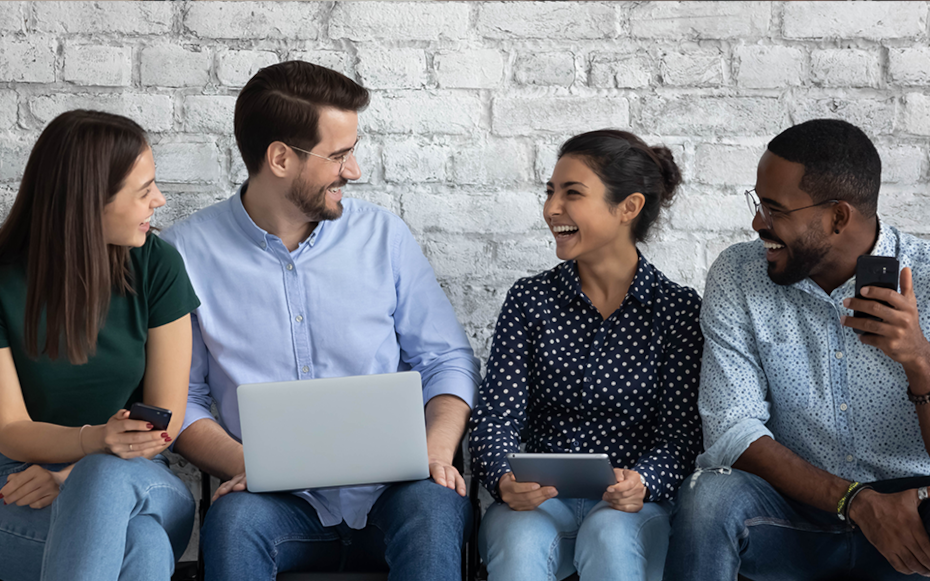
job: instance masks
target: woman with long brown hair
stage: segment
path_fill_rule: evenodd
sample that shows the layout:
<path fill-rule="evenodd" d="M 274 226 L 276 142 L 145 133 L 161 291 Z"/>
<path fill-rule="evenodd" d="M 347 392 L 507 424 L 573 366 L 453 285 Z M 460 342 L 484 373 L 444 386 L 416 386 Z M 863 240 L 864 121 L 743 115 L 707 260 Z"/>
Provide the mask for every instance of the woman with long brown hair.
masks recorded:
<path fill-rule="evenodd" d="M 125 117 L 93 111 L 70 111 L 59 116 L 44 129 L 30 155 L 15 203 L 0 230 L 0 499 L 0 580 L 68 579 L 72 580 L 169 579 L 177 559 L 189 542 L 195 505 L 188 489 L 169 469 L 163 453 L 184 421 L 191 354 L 190 312 L 199 305 L 178 252 L 150 233 L 150 218 L 166 201 L 154 182 L 155 163 L 143 129 Z M 174 411 L 166 430 L 153 430 L 153 424 L 129 418 L 129 407 L 136 401 Z"/>

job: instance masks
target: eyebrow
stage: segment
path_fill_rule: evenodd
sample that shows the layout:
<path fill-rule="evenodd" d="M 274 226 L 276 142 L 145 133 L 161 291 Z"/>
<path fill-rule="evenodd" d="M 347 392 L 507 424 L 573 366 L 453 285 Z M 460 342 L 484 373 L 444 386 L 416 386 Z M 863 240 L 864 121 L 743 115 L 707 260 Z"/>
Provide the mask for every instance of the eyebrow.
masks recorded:
<path fill-rule="evenodd" d="M 760 198 L 760 201 L 771 207 L 774 207 L 774 209 L 785 209 L 785 206 L 776 201 L 769 198 Z"/>
<path fill-rule="evenodd" d="M 141 191 L 147 188 L 153 184 L 155 180 L 154 176 L 153 178 L 148 181 L 141 186 L 137 191 Z"/>
<path fill-rule="evenodd" d="M 560 185 L 563 189 L 571 186 L 578 185 L 587 188 L 587 186 L 581 182 L 574 181 L 570 182 L 565 182 Z M 549 180 L 546 184 L 547 188 L 551 188 L 555 185 Z"/>
<path fill-rule="evenodd" d="M 346 148 L 330 153 L 328 157 L 332 157 L 336 156 L 340 154 L 345 154 L 347 153 L 356 147 L 359 141 L 359 138 L 357 138 L 354 144 L 350 147 Z"/>

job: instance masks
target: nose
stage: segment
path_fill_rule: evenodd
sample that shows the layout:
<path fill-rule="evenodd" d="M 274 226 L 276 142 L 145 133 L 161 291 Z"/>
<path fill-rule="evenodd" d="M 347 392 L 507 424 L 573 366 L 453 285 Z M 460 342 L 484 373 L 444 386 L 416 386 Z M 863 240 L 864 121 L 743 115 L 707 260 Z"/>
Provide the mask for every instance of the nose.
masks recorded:
<path fill-rule="evenodd" d="M 346 160 L 345 165 L 339 175 L 349 180 L 358 180 L 361 176 L 361 170 L 354 152 L 351 152 Z"/>
<path fill-rule="evenodd" d="M 152 196 L 152 209 L 157 208 L 166 205 L 166 198 L 157 186 L 153 183 L 154 194 L 156 194 Z"/>
<path fill-rule="evenodd" d="M 769 228 L 762 217 L 761 212 L 757 211 L 753 218 L 751 225 L 753 229 L 757 232 Z"/>
<path fill-rule="evenodd" d="M 556 217 L 561 215 L 561 201 L 557 193 L 549 196 L 545 202 L 543 208 L 544 218 L 547 222 L 551 222 Z"/>

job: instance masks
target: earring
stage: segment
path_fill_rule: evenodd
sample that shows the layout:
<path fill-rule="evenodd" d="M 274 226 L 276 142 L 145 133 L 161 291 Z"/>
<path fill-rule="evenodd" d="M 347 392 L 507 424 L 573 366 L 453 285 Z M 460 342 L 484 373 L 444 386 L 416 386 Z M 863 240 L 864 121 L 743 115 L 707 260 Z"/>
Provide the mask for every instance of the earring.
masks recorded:
<path fill-rule="evenodd" d="M 835 229 L 834 232 L 834 234 L 840 234 L 840 230 L 839 229 Z"/>

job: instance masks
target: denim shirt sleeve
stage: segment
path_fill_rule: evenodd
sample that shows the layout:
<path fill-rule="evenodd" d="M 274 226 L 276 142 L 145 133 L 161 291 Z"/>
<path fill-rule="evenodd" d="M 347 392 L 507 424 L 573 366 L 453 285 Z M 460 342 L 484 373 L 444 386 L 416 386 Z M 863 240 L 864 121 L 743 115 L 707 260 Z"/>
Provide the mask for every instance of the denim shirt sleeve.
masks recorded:
<path fill-rule="evenodd" d="M 499 500 L 498 483 L 501 477 L 511 469 L 505 455 L 519 452 L 521 435 L 526 419 L 526 411 L 530 381 L 530 341 L 526 318 L 514 294 L 521 287 L 519 282 L 508 293 L 496 325 L 494 342 L 491 349 L 486 376 L 479 389 L 478 401 L 473 411 L 471 423 L 470 450 L 474 473 L 495 499 Z"/>
<path fill-rule="evenodd" d="M 661 364 L 658 386 L 661 391 L 657 416 L 666 420 L 656 422 L 656 445 L 637 461 L 633 469 L 645 477 L 650 501 L 660 501 L 674 498 L 681 482 L 691 471 L 696 457 L 701 449 L 701 422 L 696 410 L 700 375 L 690 369 L 701 359 L 703 342 L 699 319 L 700 299 L 696 292 L 689 290 L 691 295 L 680 319 L 675 324 Z"/>
<path fill-rule="evenodd" d="M 480 364 L 473 351 L 462 327 L 458 322 L 449 300 L 436 280 L 434 272 L 406 225 L 398 219 L 392 261 L 397 298 L 396 308 L 393 316 L 403 361 L 422 376 L 424 404 L 437 395 L 456 395 L 473 408 L 477 383 L 480 379 Z"/>
<path fill-rule="evenodd" d="M 704 430 L 705 452 L 697 458 L 698 468 L 731 466 L 754 441 L 765 436 L 774 437 L 766 425 L 770 416 L 767 395 L 767 382 L 757 347 L 745 294 L 741 290 L 741 266 L 738 253 L 731 248 L 721 254 L 709 272 L 701 314 L 701 323 L 705 340 L 698 404 Z"/>

